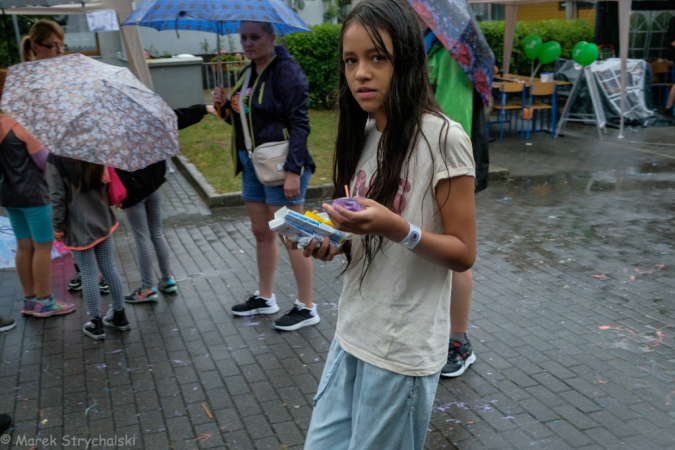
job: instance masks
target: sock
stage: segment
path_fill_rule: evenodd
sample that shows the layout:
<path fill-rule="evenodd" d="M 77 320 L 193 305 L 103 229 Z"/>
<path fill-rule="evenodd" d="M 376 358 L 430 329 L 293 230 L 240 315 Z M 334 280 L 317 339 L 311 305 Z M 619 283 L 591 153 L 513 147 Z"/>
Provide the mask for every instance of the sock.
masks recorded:
<path fill-rule="evenodd" d="M 31 296 L 27 296 L 26 295 L 25 300 L 34 300 L 36 299 L 36 295 L 32 295 Z"/>
<path fill-rule="evenodd" d="M 451 332 L 450 338 L 450 342 L 456 341 L 461 342 L 459 343 L 463 345 L 467 343 L 468 343 L 468 337 L 466 333 L 459 334 L 457 333 Z"/>
<path fill-rule="evenodd" d="M 49 304 L 53 299 L 53 297 L 52 295 L 48 295 L 50 296 L 40 298 L 36 298 L 35 301 L 41 303 L 39 304 L 45 305 Z"/>
<path fill-rule="evenodd" d="M 268 303 L 269 304 L 271 305 L 276 303 L 276 299 L 275 294 L 271 294 L 273 295 L 269 298 L 266 298 L 259 295 L 259 291 L 256 291 L 255 295 L 259 298 L 266 300 Z"/>
<path fill-rule="evenodd" d="M 316 304 L 315 305 L 314 303 L 312 308 L 308 308 L 304 303 L 299 301 L 299 299 L 296 301 L 303 304 L 303 309 L 309 310 L 311 312 L 312 316 L 316 316 L 317 315 L 317 311 Z"/>

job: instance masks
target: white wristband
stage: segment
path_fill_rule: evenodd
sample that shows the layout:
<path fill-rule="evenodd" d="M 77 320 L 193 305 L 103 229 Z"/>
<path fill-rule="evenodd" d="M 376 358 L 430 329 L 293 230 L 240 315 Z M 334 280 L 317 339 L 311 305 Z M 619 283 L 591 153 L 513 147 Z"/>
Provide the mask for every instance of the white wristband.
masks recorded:
<path fill-rule="evenodd" d="M 420 242 L 422 233 L 420 228 L 409 222 L 410 229 L 408 235 L 401 241 L 398 243 L 411 250 L 415 248 L 418 243 Z"/>

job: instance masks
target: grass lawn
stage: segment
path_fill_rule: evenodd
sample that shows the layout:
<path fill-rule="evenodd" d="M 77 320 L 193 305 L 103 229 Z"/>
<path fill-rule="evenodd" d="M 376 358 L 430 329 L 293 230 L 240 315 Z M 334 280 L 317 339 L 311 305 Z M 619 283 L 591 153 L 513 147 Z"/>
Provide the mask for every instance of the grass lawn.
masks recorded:
<path fill-rule="evenodd" d="M 200 123 L 179 132 L 181 149 L 184 156 L 190 160 L 205 177 L 212 186 L 220 193 L 236 192 L 241 190 L 241 176 L 234 177 L 234 166 L 231 156 L 231 126 L 212 115 L 208 115 Z M 336 121 L 336 113 L 328 111 L 309 110 L 311 130 L 308 140 L 309 151 L 318 167 L 311 180 L 311 185 L 319 185 L 331 182 L 331 170 Z"/>

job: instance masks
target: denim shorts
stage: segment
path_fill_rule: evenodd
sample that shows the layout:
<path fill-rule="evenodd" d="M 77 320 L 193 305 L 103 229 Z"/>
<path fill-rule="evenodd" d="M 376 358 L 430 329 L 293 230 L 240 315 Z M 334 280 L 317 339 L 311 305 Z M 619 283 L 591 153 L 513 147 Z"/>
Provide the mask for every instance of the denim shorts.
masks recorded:
<path fill-rule="evenodd" d="M 344 351 L 334 339 L 329 351 L 324 369 L 314 401 L 314 408 L 305 444 L 305 450 L 422 450 L 431 416 L 433 403 L 441 372 L 423 377 L 406 376 L 373 366 Z"/>
<path fill-rule="evenodd" d="M 266 186 L 261 183 L 256 176 L 252 161 L 246 150 L 239 150 L 238 155 L 243 167 L 242 180 L 242 198 L 244 201 L 259 202 L 263 202 L 269 205 L 280 206 L 297 205 L 304 204 L 306 191 L 312 174 L 310 170 L 305 170 L 303 174 L 300 178 L 300 196 L 291 200 L 285 198 L 283 185 L 279 186 Z"/>
<path fill-rule="evenodd" d="M 50 204 L 40 206 L 21 208 L 7 207 L 5 208 L 8 214 L 13 231 L 17 240 L 30 238 L 37 243 L 48 243 L 54 240 L 52 224 L 52 209 Z"/>

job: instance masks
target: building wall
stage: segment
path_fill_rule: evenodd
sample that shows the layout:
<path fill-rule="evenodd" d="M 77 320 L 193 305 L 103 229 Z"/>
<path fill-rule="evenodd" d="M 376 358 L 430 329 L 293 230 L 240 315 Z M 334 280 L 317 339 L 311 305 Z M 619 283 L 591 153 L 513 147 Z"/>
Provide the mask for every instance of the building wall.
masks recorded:
<path fill-rule="evenodd" d="M 526 5 L 522 5 L 518 7 L 517 21 L 538 21 L 558 19 L 565 20 L 566 18 L 566 13 L 564 9 L 562 10 L 559 9 L 559 2 L 549 2 L 547 3 L 534 4 Z M 595 21 L 595 9 L 578 9 L 576 19 L 586 19 L 593 22 Z"/>

